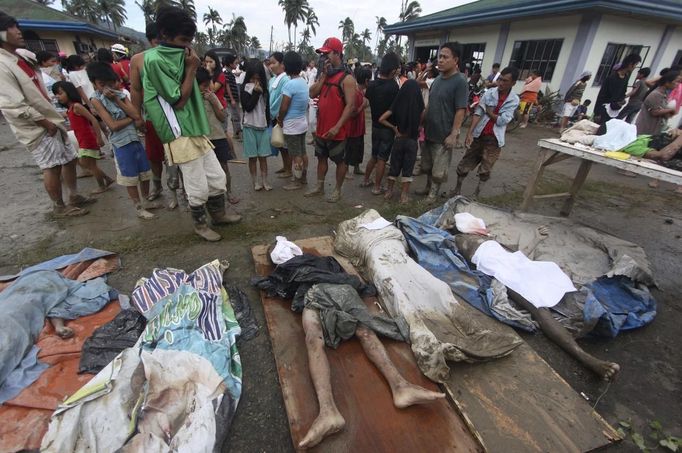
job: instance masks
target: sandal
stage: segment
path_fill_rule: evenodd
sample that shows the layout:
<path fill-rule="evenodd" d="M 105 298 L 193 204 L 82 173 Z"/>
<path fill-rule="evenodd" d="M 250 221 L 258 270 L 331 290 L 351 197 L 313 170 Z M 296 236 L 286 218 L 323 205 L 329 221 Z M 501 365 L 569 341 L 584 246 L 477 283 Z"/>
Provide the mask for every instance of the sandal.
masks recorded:
<path fill-rule="evenodd" d="M 74 206 L 82 206 L 94 203 L 98 200 L 97 199 L 92 197 L 87 197 L 80 194 L 75 195 L 69 198 L 69 205 Z"/>
<path fill-rule="evenodd" d="M 382 188 L 378 189 L 372 189 L 371 193 L 374 195 L 380 195 L 384 193 L 386 191 Z"/>
<path fill-rule="evenodd" d="M 54 209 L 52 214 L 54 218 L 60 219 L 61 218 L 73 217 L 77 217 L 84 216 L 90 212 L 86 209 L 81 208 L 74 206 L 65 206 L 63 207 Z"/>
<path fill-rule="evenodd" d="M 372 186 L 373 184 L 372 182 L 366 181 L 362 181 L 359 186 L 362 188 L 366 188 Z"/>

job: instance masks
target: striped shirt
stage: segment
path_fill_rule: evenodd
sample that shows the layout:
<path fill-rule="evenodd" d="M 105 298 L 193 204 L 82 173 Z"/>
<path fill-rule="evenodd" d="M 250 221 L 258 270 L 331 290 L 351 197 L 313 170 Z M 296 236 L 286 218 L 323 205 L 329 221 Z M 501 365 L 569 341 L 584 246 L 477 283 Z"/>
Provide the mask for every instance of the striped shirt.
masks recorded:
<path fill-rule="evenodd" d="M 238 103 L 240 102 L 239 93 L 239 89 L 237 84 L 235 76 L 229 68 L 226 72 L 226 76 L 228 85 L 234 99 Z M 231 101 L 226 89 L 225 94 L 226 98 L 228 101 Z"/>

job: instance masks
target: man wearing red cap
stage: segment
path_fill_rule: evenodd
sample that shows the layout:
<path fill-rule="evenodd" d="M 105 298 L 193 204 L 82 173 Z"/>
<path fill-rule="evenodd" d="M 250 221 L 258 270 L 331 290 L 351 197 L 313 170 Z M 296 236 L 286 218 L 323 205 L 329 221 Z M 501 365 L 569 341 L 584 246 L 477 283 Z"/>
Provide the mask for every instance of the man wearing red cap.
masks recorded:
<path fill-rule="evenodd" d="M 327 39 L 321 48 L 317 49 L 323 64 L 322 76 L 310 87 L 309 93 L 311 98 L 319 97 L 317 126 L 315 140 L 315 154 L 318 158 L 317 177 L 317 184 L 311 191 L 307 192 L 305 196 L 323 195 L 325 178 L 328 170 L 328 160 L 332 160 L 336 165 L 336 184 L 334 192 L 326 201 L 331 202 L 337 202 L 341 196 L 341 190 L 347 171 L 347 166 L 344 161 L 345 144 L 347 136 L 347 125 L 354 108 L 356 85 L 354 78 L 347 73 L 343 64 L 343 45 L 339 39 L 331 37 Z"/>

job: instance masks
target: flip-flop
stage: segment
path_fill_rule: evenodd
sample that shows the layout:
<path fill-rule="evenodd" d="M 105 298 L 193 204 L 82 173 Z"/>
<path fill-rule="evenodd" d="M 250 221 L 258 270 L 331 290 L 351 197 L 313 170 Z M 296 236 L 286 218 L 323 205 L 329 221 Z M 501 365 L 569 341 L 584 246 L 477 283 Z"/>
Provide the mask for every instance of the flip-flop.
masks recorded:
<path fill-rule="evenodd" d="M 73 217 L 77 217 L 84 216 L 90 212 L 86 209 L 81 208 L 74 206 L 68 206 L 61 212 L 52 212 L 53 217 L 58 219 L 61 218 Z"/>

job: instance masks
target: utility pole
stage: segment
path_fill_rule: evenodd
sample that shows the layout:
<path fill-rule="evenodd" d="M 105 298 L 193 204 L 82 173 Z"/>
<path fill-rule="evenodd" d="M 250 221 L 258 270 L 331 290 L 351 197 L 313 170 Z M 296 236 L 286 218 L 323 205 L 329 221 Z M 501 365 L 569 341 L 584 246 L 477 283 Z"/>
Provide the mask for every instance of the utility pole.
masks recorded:
<path fill-rule="evenodd" d="M 273 49 L 273 36 L 274 26 L 271 26 L 270 42 L 269 49 L 269 55 L 272 55 Z"/>

